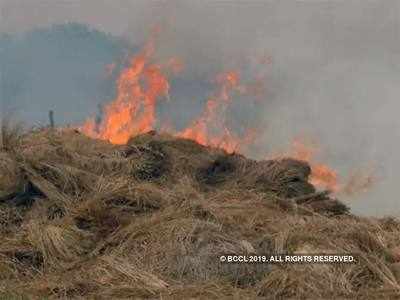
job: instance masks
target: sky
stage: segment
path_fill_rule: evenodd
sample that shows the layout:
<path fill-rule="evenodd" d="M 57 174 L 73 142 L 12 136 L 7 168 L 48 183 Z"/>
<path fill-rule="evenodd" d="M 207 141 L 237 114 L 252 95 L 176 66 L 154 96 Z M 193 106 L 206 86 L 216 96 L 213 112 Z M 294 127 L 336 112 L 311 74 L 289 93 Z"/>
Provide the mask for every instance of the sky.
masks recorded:
<path fill-rule="evenodd" d="M 256 112 L 246 111 L 242 114 L 257 122 L 261 132 L 260 140 L 266 152 L 284 149 L 293 138 L 299 135 L 309 136 L 321 146 L 320 158 L 334 166 L 344 177 L 356 169 L 374 168 L 375 185 L 366 193 L 346 200 L 356 212 L 375 215 L 400 214 L 400 208 L 397 189 L 400 165 L 397 155 L 400 144 L 400 121 L 398 117 L 400 88 L 400 1 L 391 0 L 269 1 L 203 1 L 57 0 L 0 0 L 0 32 L 19 38 L 7 53 L 7 64 L 3 62 L 2 80 L 7 77 L 7 87 L 17 87 L 19 93 L 11 100 L 2 99 L 2 110 L 12 107 L 33 120 L 45 120 L 48 108 L 53 106 L 61 122 L 77 122 L 96 109 L 96 105 L 112 98 L 112 80 L 104 77 L 104 66 L 120 58 L 128 51 L 143 44 L 148 37 L 151 27 L 157 24 L 163 29 L 158 43 L 157 54 L 160 58 L 174 56 L 181 57 L 185 64 L 185 71 L 172 88 L 172 94 L 182 106 L 204 97 L 202 90 L 207 89 L 209 80 L 213 75 L 225 69 L 238 68 L 247 76 L 262 72 L 266 88 L 263 103 Z M 44 43 L 49 32 L 54 33 L 54 25 L 74 22 L 86 25 L 94 42 L 83 42 L 74 36 L 71 42 L 69 34 L 61 33 L 55 40 L 57 45 L 65 40 L 77 45 L 65 52 L 78 54 L 61 56 L 61 61 L 53 59 L 59 51 L 54 42 Z M 255 58 L 270 57 L 272 63 L 262 67 Z M 254 153 L 261 159 L 263 153 Z"/>

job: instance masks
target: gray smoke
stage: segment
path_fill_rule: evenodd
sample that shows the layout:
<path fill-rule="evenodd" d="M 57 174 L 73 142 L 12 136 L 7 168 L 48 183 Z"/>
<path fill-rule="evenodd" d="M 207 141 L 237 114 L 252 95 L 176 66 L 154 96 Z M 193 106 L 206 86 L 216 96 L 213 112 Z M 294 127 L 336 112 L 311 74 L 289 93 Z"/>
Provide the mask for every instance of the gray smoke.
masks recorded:
<path fill-rule="evenodd" d="M 174 100 L 180 103 L 197 103 L 206 96 L 204 89 L 210 90 L 209 80 L 218 72 L 233 68 L 240 68 L 246 78 L 263 68 L 266 90 L 263 104 L 259 109 L 246 111 L 246 115 L 263 129 L 261 139 L 265 152 L 287 148 L 289 143 L 295 136 L 304 135 L 314 138 L 322 147 L 320 159 L 334 166 L 345 177 L 352 169 L 373 165 L 376 171 L 377 182 L 367 194 L 348 200 L 356 212 L 378 215 L 400 213 L 396 183 L 399 176 L 400 162 L 396 155 L 399 148 L 400 121 L 398 117 L 400 88 L 399 81 L 400 42 L 400 2 L 395 0 L 377 1 L 360 0 L 354 1 L 186 1 L 110 1 L 88 0 L 84 1 L 2 0 L 2 19 L 0 28 L 4 33 L 14 34 L 66 22 L 78 22 L 115 36 L 121 37 L 138 46 L 144 42 L 153 24 L 161 24 L 162 31 L 157 54 L 162 58 L 178 55 L 185 63 L 185 70 L 173 85 L 171 93 Z M 26 94 L 41 95 L 37 90 L 47 87 L 41 74 L 32 75 L 21 72 L 19 80 L 32 89 Z M 71 106 L 69 112 L 64 104 L 57 110 L 73 121 L 83 118 L 83 114 Z M 259 66 L 254 58 L 265 55 L 273 57 L 271 65 Z M 82 89 L 71 83 L 68 97 L 72 100 Z M 97 102 L 87 98 L 85 113 L 91 107 L 95 112 Z M 62 82 L 53 81 L 52 89 L 61 89 Z M 30 101 L 39 101 L 32 96 L 19 106 L 24 107 Z M 48 109 L 37 102 L 37 111 Z M 109 99 L 103 90 L 98 97 Z M 254 156 L 262 157 L 263 153 L 259 150 Z M 119 56 L 119 50 L 108 57 Z M 190 112 L 181 124 L 191 118 Z M 3 78 L 15 75 L 3 73 Z M 66 67 L 67 76 L 73 71 Z M 57 70 L 50 69 L 52 76 Z M 176 119 L 182 114 L 176 112 Z"/>

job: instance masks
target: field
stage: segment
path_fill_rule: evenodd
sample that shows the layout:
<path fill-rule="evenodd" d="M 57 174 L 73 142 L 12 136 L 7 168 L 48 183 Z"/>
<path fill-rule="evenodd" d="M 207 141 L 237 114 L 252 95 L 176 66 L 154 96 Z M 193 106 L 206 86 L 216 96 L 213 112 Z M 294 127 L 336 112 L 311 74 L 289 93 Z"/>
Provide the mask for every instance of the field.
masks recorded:
<path fill-rule="evenodd" d="M 23 131 L 14 126 L 3 125 L 1 135 L 0 158 L 0 294 L 6 299 L 94 298 L 99 299 L 125 298 L 172 299 L 307 299 L 400 298 L 400 222 L 394 218 L 369 218 L 352 215 L 347 207 L 327 192 L 317 190 L 307 181 L 311 171 L 307 162 L 290 159 L 253 161 L 239 154 L 229 154 L 219 149 L 202 146 L 193 141 L 151 132 L 134 137 L 125 145 L 113 145 L 104 141 L 89 138 L 75 130 L 42 129 Z M 268 253 L 312 254 L 317 253 L 350 253 L 358 256 L 357 264 L 222 264 L 217 257 L 223 254 L 264 254 Z"/>

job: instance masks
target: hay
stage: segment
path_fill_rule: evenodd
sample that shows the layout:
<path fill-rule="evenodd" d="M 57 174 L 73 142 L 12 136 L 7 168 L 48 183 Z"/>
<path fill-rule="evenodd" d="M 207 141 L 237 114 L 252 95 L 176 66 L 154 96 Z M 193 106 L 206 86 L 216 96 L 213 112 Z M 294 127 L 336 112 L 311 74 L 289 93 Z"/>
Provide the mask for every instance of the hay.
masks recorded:
<path fill-rule="evenodd" d="M 16 161 L 9 154 L 4 152 L 0 152 L 0 197 L 4 197 L 10 194 L 15 193 L 21 189 L 22 184 L 21 171 Z"/>
<path fill-rule="evenodd" d="M 190 299 L 327 298 L 399 297 L 399 270 L 400 222 L 393 218 L 377 219 L 359 218 L 350 214 L 347 207 L 327 193 L 318 191 L 307 181 L 311 171 L 307 163 L 289 159 L 254 161 L 237 154 L 227 154 L 223 150 L 202 146 L 192 141 L 151 132 L 131 139 L 126 145 L 118 146 L 89 138 L 73 130 L 38 130 L 20 133 L 9 128 L 5 130 L 0 158 L 0 276 L 0 293 L 1 297 L 54 298 L 141 298 Z M 220 264 L 218 256 L 224 254 L 264 254 L 277 252 L 298 253 L 353 253 L 359 255 L 360 263 L 352 265 L 294 265 L 274 266 L 266 264 Z"/>

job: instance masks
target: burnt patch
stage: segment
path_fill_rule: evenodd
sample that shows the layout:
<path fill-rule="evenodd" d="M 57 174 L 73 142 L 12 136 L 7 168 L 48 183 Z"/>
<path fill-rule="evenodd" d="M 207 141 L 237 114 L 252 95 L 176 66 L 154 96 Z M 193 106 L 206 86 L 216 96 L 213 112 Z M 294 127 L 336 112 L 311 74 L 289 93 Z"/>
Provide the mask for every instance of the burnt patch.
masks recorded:
<path fill-rule="evenodd" d="M 234 174 L 237 168 L 236 161 L 234 155 L 225 155 L 217 158 L 211 164 L 204 168 L 199 170 L 197 177 L 198 181 L 210 185 L 215 185 L 223 182 L 227 180 L 230 176 Z"/>
<path fill-rule="evenodd" d="M 27 182 L 20 191 L 17 191 L 7 195 L 0 197 L 0 205 L 1 203 L 17 207 L 31 207 L 37 198 L 45 197 L 43 196 L 45 195 L 30 182 Z"/>
<path fill-rule="evenodd" d="M 77 227 L 78 228 L 82 230 L 90 230 L 93 226 L 94 225 L 92 221 L 87 219 L 83 217 L 76 217 L 75 219 L 75 223 Z"/>
<path fill-rule="evenodd" d="M 37 269 L 38 269 L 43 265 L 43 261 L 44 261 L 42 253 L 38 251 L 18 251 L 14 253 L 14 255 L 15 259 L 19 262 L 23 264 L 27 264 Z"/>
<path fill-rule="evenodd" d="M 4 255 L 8 257 L 12 260 L 16 262 L 21 266 L 30 267 L 37 270 L 41 268 L 43 265 L 44 259 L 42 253 L 38 251 L 34 250 L 18 250 L 14 251 L 11 251 L 3 252 Z"/>
<path fill-rule="evenodd" d="M 291 182 L 287 183 L 286 187 L 282 190 L 280 194 L 284 196 L 289 198 L 298 196 L 303 195 L 310 194 L 315 192 L 315 189 L 313 185 L 306 181 L 299 180 L 294 178 Z"/>
<path fill-rule="evenodd" d="M 99 227 L 97 233 L 99 238 L 104 238 L 115 231 L 120 225 L 120 221 L 118 217 L 116 215 L 109 213 L 111 214 L 106 214 L 99 218 L 97 226 Z"/>
<path fill-rule="evenodd" d="M 312 208 L 314 211 L 324 215 L 333 216 L 341 215 L 349 213 L 350 208 L 343 203 L 336 199 L 334 199 L 326 197 L 310 203 L 306 203 L 305 205 Z"/>
<path fill-rule="evenodd" d="M 94 219 L 90 219 L 86 218 L 80 216 L 75 218 L 75 223 L 78 229 L 86 231 L 94 232 L 97 240 L 102 239 L 106 237 L 111 233 L 115 231 L 121 224 L 121 216 L 116 215 L 116 212 L 110 211 L 104 211 Z"/>

